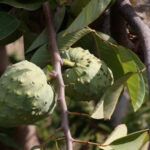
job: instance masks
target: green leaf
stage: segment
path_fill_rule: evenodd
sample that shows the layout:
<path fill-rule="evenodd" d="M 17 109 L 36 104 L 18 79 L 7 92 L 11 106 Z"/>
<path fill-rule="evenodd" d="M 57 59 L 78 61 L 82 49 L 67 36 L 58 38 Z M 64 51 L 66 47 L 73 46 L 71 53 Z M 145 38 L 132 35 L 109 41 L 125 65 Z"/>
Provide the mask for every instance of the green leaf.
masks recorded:
<path fill-rule="evenodd" d="M 114 140 L 118 139 L 127 135 L 127 128 L 125 124 L 121 124 L 120 126 L 119 124 L 109 136 L 103 144 L 104 145 L 108 145 L 114 141 Z M 98 147 L 104 150 L 111 150 L 113 149 L 109 146 L 100 146 Z"/>
<path fill-rule="evenodd" d="M 128 55 L 128 54 L 127 50 L 123 49 L 123 47 L 118 47 L 119 56 L 118 54 L 118 56 L 121 63 L 123 69 L 125 73 L 133 71 L 135 72 L 138 71 L 137 67 L 135 63 L 132 59 L 132 56 Z M 141 80 L 139 77 L 139 75 L 135 74 L 137 75 L 135 75 L 131 78 L 130 79 L 127 83 L 127 86 L 132 100 L 133 106 L 136 105 L 136 100 L 137 102 L 138 97 L 135 91 L 140 88 L 140 84 L 139 84 Z M 139 99 L 140 101 L 142 97 L 139 97 Z M 143 93 L 143 88 L 142 91 Z M 143 95 L 145 94 L 144 92 Z"/>
<path fill-rule="evenodd" d="M 0 3 L 7 4 L 14 7 L 19 8 L 21 8 L 32 11 L 37 9 L 41 7 L 41 5 L 47 0 L 27 0 L 29 1 L 23 0 L 0 0 Z"/>
<path fill-rule="evenodd" d="M 95 107 L 93 114 L 92 112 L 91 118 L 96 119 L 104 119 L 104 100 L 100 100 L 100 102 L 96 105 L 96 109 Z"/>
<path fill-rule="evenodd" d="M 115 80 L 119 79 L 124 74 L 123 69 L 119 60 L 116 53 L 116 47 L 112 46 L 112 44 L 107 41 L 106 41 L 101 38 L 103 37 L 98 34 L 93 33 L 93 34 L 95 41 L 97 51 L 99 58 L 105 62 L 111 70 L 112 70 L 113 74 Z"/>
<path fill-rule="evenodd" d="M 28 53 L 38 48 L 44 44 L 47 43 L 48 39 L 47 38 L 47 32 L 45 28 L 40 34 L 34 41 L 28 49 L 27 51 L 26 49 L 26 53 Z"/>
<path fill-rule="evenodd" d="M 149 140 L 149 137 L 148 130 L 144 130 L 130 134 L 127 136 L 121 138 L 112 142 L 110 145 L 111 146 L 113 150 L 140 150 L 143 145 Z"/>
<path fill-rule="evenodd" d="M 95 31 L 89 28 L 87 28 L 90 32 L 74 44 L 73 47 L 82 47 L 84 49 L 88 49 L 89 51 L 97 56 L 98 56 L 98 52 L 97 52 L 96 48 L 100 48 L 98 47 L 97 46 L 97 42 L 96 44 L 95 38 L 96 38 L 94 33 Z M 103 39 L 112 43 L 116 43 L 116 41 L 108 35 L 101 32 L 97 32 L 99 36 Z M 109 64 L 111 64 L 115 61 L 111 61 L 113 62 Z M 111 60 L 111 58 L 112 58 L 109 54 Z M 107 56 L 106 59 L 108 58 Z M 116 71 L 116 66 L 115 69 Z M 121 69 L 121 66 L 120 67 Z M 117 73 L 118 75 L 118 72 Z"/>
<path fill-rule="evenodd" d="M 25 51 L 29 48 L 32 43 L 37 37 L 37 33 L 32 32 L 30 31 L 26 31 L 26 33 L 25 31 L 23 35 L 24 39 L 24 47 Z"/>
<path fill-rule="evenodd" d="M 5 12 L 0 12 L 0 21 L 1 19 L 0 26 L 0 40 L 2 40 L 6 38 L 14 32 L 15 32 L 17 28 L 18 28 L 20 24 L 19 20 L 18 20 L 9 14 Z"/>
<path fill-rule="evenodd" d="M 34 54 L 31 58 L 30 61 L 34 63 L 42 68 L 45 67 L 49 62 L 50 64 L 50 55 L 47 48 L 47 44 L 45 44 L 39 48 Z"/>
<path fill-rule="evenodd" d="M 17 40 L 22 36 L 22 32 L 21 31 L 20 32 L 18 28 L 17 30 L 2 40 L 0 40 L 0 45 L 6 45 L 11 43 Z"/>
<path fill-rule="evenodd" d="M 145 95 L 145 85 L 144 80 L 142 74 L 136 74 L 128 80 L 127 85 L 130 96 L 131 97 L 132 105 L 134 109 L 134 111 L 138 110 L 141 106 L 143 103 Z M 121 63 L 123 69 L 125 73 L 133 71 L 131 72 L 138 72 L 139 70 L 138 66 L 137 65 L 132 56 L 132 54 L 130 54 L 130 50 L 127 49 L 121 46 L 118 46 L 118 51 L 119 55 L 118 56 Z"/>
<path fill-rule="evenodd" d="M 64 35 L 74 32 L 83 28 L 87 26 L 99 17 L 104 11 L 108 6 L 110 4 L 111 0 L 91 0 L 83 9 L 81 12 L 73 22 L 68 28 L 65 32 Z"/>
<path fill-rule="evenodd" d="M 80 39 L 84 36 L 91 32 L 92 31 L 87 28 L 84 28 L 78 31 L 73 33 L 66 36 L 63 36 L 64 32 L 64 31 L 58 34 L 57 38 L 57 42 L 59 50 L 65 50 L 69 48 L 70 47 Z"/>
<path fill-rule="evenodd" d="M 73 2 L 70 9 L 71 15 L 72 13 L 75 17 L 76 16 L 82 11 L 83 7 L 84 7 L 91 1 L 89 0 L 77 0 L 73 1 Z"/>
<path fill-rule="evenodd" d="M 89 33 L 86 35 L 74 44 L 73 47 L 81 47 L 86 50 L 87 48 L 90 52 L 91 53 L 96 54 L 95 51 L 96 53 L 95 48 L 94 46 L 96 46 L 92 43 L 94 43 L 94 39 L 92 35 L 91 37 L 92 33 Z"/>
<path fill-rule="evenodd" d="M 143 77 L 145 85 L 145 96 L 144 101 L 148 100 L 149 98 L 149 90 L 148 83 L 147 72 L 145 71 L 140 74 L 143 76 Z M 132 55 L 132 59 L 136 62 L 136 64 L 139 69 L 139 70 L 143 70 L 145 67 L 145 66 L 141 61 L 137 55 L 133 52 L 131 51 L 127 51 L 131 54 L 129 55 Z"/>
<path fill-rule="evenodd" d="M 125 124 L 121 124 L 120 126 L 119 124 L 109 136 L 104 143 L 104 145 L 108 145 L 109 144 L 115 140 L 125 136 L 127 135 L 127 126 Z"/>
<path fill-rule="evenodd" d="M 66 10 L 66 8 L 64 7 L 60 7 L 62 8 L 58 8 L 57 12 L 55 14 L 54 18 L 54 22 L 55 30 L 58 31 L 59 30 L 64 19 L 65 14 Z"/>
<path fill-rule="evenodd" d="M 122 77 L 115 82 L 112 86 L 108 88 L 100 100 L 101 101 L 97 104 L 95 109 L 92 115 L 91 116 L 92 118 L 97 119 L 110 119 L 114 111 L 120 96 L 123 89 L 124 88 L 127 81 L 131 76 L 133 76 L 134 73 L 128 73 Z"/>
<path fill-rule="evenodd" d="M 110 41 L 105 41 L 97 32 L 93 32 L 95 39 L 96 44 L 99 55 L 100 58 L 104 60 L 109 67 L 110 67 L 113 72 L 114 76 L 115 79 L 119 77 L 117 76 L 122 74 L 122 69 L 124 73 L 131 72 L 137 72 L 144 68 L 144 66 L 140 60 L 129 50 L 123 47 L 109 42 Z M 145 99 L 146 92 L 148 88 L 149 87 L 145 84 L 146 82 L 146 76 L 144 76 L 142 75 L 144 74 L 136 74 L 130 78 L 127 83 L 127 85 L 131 99 L 134 110 L 135 111 L 139 109 L 143 103 Z M 145 77 L 145 81 L 144 82 L 144 78 L 142 77 Z"/>
<path fill-rule="evenodd" d="M 113 38 L 106 34 L 101 32 L 97 32 L 97 33 L 101 39 L 105 40 L 106 41 L 110 42 L 114 44 L 118 44 L 117 43 Z"/>

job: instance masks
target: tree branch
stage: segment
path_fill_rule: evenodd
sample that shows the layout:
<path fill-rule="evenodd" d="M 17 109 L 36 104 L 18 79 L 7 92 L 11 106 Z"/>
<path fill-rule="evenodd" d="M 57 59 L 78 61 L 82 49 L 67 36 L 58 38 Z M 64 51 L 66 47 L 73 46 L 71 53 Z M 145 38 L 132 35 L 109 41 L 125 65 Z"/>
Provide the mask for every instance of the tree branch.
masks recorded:
<path fill-rule="evenodd" d="M 54 69 L 53 72 L 55 73 L 57 82 L 58 84 L 59 91 L 58 92 L 58 102 L 59 102 L 62 114 L 62 128 L 64 131 L 65 136 L 66 138 L 67 146 L 67 150 L 72 150 L 72 138 L 68 123 L 68 114 L 67 107 L 65 99 L 65 87 L 64 82 L 62 77 L 61 68 L 62 62 L 63 62 L 60 55 L 57 44 L 56 37 L 56 33 L 53 24 L 52 18 L 52 14 L 50 9 L 50 5 L 47 1 L 43 6 L 45 17 L 47 25 L 48 33 L 48 41 L 49 51 L 52 56 L 53 60 L 53 65 Z"/>
<path fill-rule="evenodd" d="M 73 139 L 73 142 L 84 144 L 86 144 L 99 147 L 100 146 L 107 146 L 109 145 L 104 145 L 97 143 L 86 141 L 79 140 L 77 139 Z"/>
<path fill-rule="evenodd" d="M 127 28 L 127 24 L 123 17 L 120 15 L 117 5 L 115 4 L 111 9 L 111 33 L 113 38 L 120 44 L 128 48 L 133 50 L 135 47 L 135 46 L 132 42 L 128 37 Z"/>
<path fill-rule="evenodd" d="M 134 9 L 133 9 L 129 0 L 117 0 L 117 5 L 119 9 L 123 16 L 135 31 L 138 36 L 139 36 L 141 43 L 142 44 L 144 53 L 146 66 L 147 67 L 148 83 L 150 89 L 150 31 L 149 27 L 145 24 L 144 23 L 141 19 L 136 13 Z"/>
<path fill-rule="evenodd" d="M 68 114 L 76 116 L 85 117 L 90 118 L 88 119 L 93 119 L 91 116 L 85 113 L 73 112 L 68 112 Z"/>

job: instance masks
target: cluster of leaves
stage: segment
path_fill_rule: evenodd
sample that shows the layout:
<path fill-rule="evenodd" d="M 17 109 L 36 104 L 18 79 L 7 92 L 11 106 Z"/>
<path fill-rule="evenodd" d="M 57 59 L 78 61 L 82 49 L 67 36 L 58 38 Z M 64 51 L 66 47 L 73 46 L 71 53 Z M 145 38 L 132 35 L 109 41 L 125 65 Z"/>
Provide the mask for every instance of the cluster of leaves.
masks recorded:
<path fill-rule="evenodd" d="M 54 23 L 57 34 L 57 43 L 60 51 L 67 49 L 70 47 L 75 47 L 79 46 L 85 49 L 89 49 L 91 53 L 95 54 L 99 58 L 105 61 L 113 73 L 115 81 L 113 85 L 109 87 L 100 100 L 97 105 L 85 102 L 83 105 L 69 101 L 68 104 L 69 110 L 85 112 L 94 120 L 88 120 L 86 124 L 90 124 L 85 128 L 85 123 L 83 125 L 82 120 L 78 122 L 76 117 L 71 118 L 71 126 L 73 134 L 76 137 L 95 141 L 99 143 L 103 142 L 104 144 L 97 149 L 112 150 L 110 149 L 119 150 L 128 150 L 132 149 L 141 150 L 147 150 L 147 146 L 148 136 L 148 130 L 140 131 L 136 133 L 127 135 L 127 130 L 124 124 L 116 128 L 105 142 L 104 141 L 105 136 L 101 137 L 101 130 L 107 134 L 111 131 L 106 124 L 100 123 L 99 119 L 110 119 L 114 111 L 124 89 L 127 87 L 130 97 L 133 109 L 137 111 L 148 98 L 148 89 L 146 73 L 142 71 L 145 67 L 136 54 L 130 50 L 120 45 L 112 38 L 110 36 L 89 27 L 88 26 L 103 14 L 106 10 L 112 6 L 115 1 L 113 0 L 78 0 L 72 1 L 62 0 L 58 3 L 52 0 L 49 0 L 53 11 L 55 12 L 54 19 Z M 0 24 L 0 45 L 6 45 L 18 39 L 19 37 L 24 36 L 25 52 L 25 58 L 44 69 L 48 65 L 51 69 L 51 58 L 48 52 L 48 42 L 46 29 L 44 29 L 44 17 L 42 14 L 42 5 L 46 0 L 32 0 L 28 1 L 22 0 L 0 0 L 0 20 L 2 20 Z M 54 116 L 55 120 L 52 125 L 51 130 L 60 124 L 59 111 L 56 110 Z M 80 107 L 85 105 L 85 103 L 91 108 L 86 110 Z M 93 126 L 92 122 L 96 123 L 96 130 L 92 130 Z M 34 14 L 38 14 L 38 19 L 33 15 Z M 91 131 L 88 135 L 87 133 L 90 128 Z M 79 132 L 79 129 L 82 129 L 86 129 Z"/>

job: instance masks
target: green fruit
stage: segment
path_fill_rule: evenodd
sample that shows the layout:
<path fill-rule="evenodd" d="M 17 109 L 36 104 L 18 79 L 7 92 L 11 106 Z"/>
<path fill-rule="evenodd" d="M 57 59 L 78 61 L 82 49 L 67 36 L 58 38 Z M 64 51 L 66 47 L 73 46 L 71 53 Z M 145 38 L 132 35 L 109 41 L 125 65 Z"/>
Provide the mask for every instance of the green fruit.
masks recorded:
<path fill-rule="evenodd" d="M 99 100 L 107 88 L 113 84 L 113 76 L 111 71 L 104 62 L 97 58 L 93 55 L 87 50 L 81 49 L 83 48 L 77 47 L 79 48 L 71 48 L 65 51 L 61 51 L 63 59 L 67 59 L 75 63 L 75 66 L 71 68 L 66 69 L 63 73 L 63 76 L 66 87 L 66 95 L 72 99 L 77 100 L 88 100 L 86 101 L 93 100 Z"/>
<path fill-rule="evenodd" d="M 55 98 L 54 93 L 52 87 L 47 84 L 47 82 L 46 77 L 44 73 L 39 67 L 32 63 L 27 61 L 23 61 L 8 67 L 0 79 L 0 126 L 3 127 L 14 127 L 19 126 L 23 124 L 30 124 L 42 119 L 46 117 L 53 111 L 55 104 Z"/>

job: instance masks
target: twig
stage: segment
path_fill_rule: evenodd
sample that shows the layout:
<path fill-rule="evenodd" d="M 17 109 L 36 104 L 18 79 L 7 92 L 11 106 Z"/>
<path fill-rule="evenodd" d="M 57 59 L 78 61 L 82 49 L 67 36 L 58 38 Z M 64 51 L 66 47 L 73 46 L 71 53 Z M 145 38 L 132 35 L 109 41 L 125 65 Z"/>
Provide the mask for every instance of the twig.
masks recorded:
<path fill-rule="evenodd" d="M 92 119 L 93 118 L 89 115 L 85 113 L 73 112 L 67 112 L 71 115 L 80 116 L 90 118 L 88 119 Z"/>
<path fill-rule="evenodd" d="M 99 147 L 101 146 L 105 147 L 109 145 L 106 145 L 98 143 L 87 141 L 80 140 L 76 139 L 72 139 L 73 142 L 77 143 L 86 144 Z M 56 141 L 64 140 L 66 138 L 61 137 L 59 138 L 57 138 Z"/>
<path fill-rule="evenodd" d="M 57 141 L 65 140 L 65 137 L 60 137 L 58 138 L 54 139 Z"/>
<path fill-rule="evenodd" d="M 67 150 L 73 150 L 72 142 L 72 138 L 68 123 L 68 114 L 67 107 L 65 99 L 65 87 L 64 82 L 62 76 L 61 69 L 62 61 L 58 48 L 56 40 L 56 33 L 54 29 L 52 18 L 52 16 L 50 8 L 50 5 L 47 1 L 43 6 L 45 17 L 47 25 L 48 33 L 48 43 L 50 54 L 51 54 L 53 59 L 53 63 L 54 71 L 56 75 L 56 78 L 59 90 L 58 93 L 58 101 L 60 105 L 62 116 L 62 128 L 66 137 L 67 146 Z"/>
<path fill-rule="evenodd" d="M 106 146 L 108 145 L 104 145 L 97 143 L 86 141 L 79 140 L 77 139 L 73 139 L 73 142 L 84 144 L 86 144 L 99 147 L 100 146 Z"/>
<path fill-rule="evenodd" d="M 128 0 L 117 0 L 117 5 L 120 11 L 129 24 L 132 26 L 138 36 L 139 36 L 141 43 L 142 44 L 145 57 L 145 61 L 147 69 L 148 81 L 149 89 L 150 87 L 150 31 L 149 27 L 145 24 L 144 23 L 141 19 L 136 13 L 132 7 L 130 1 Z"/>

